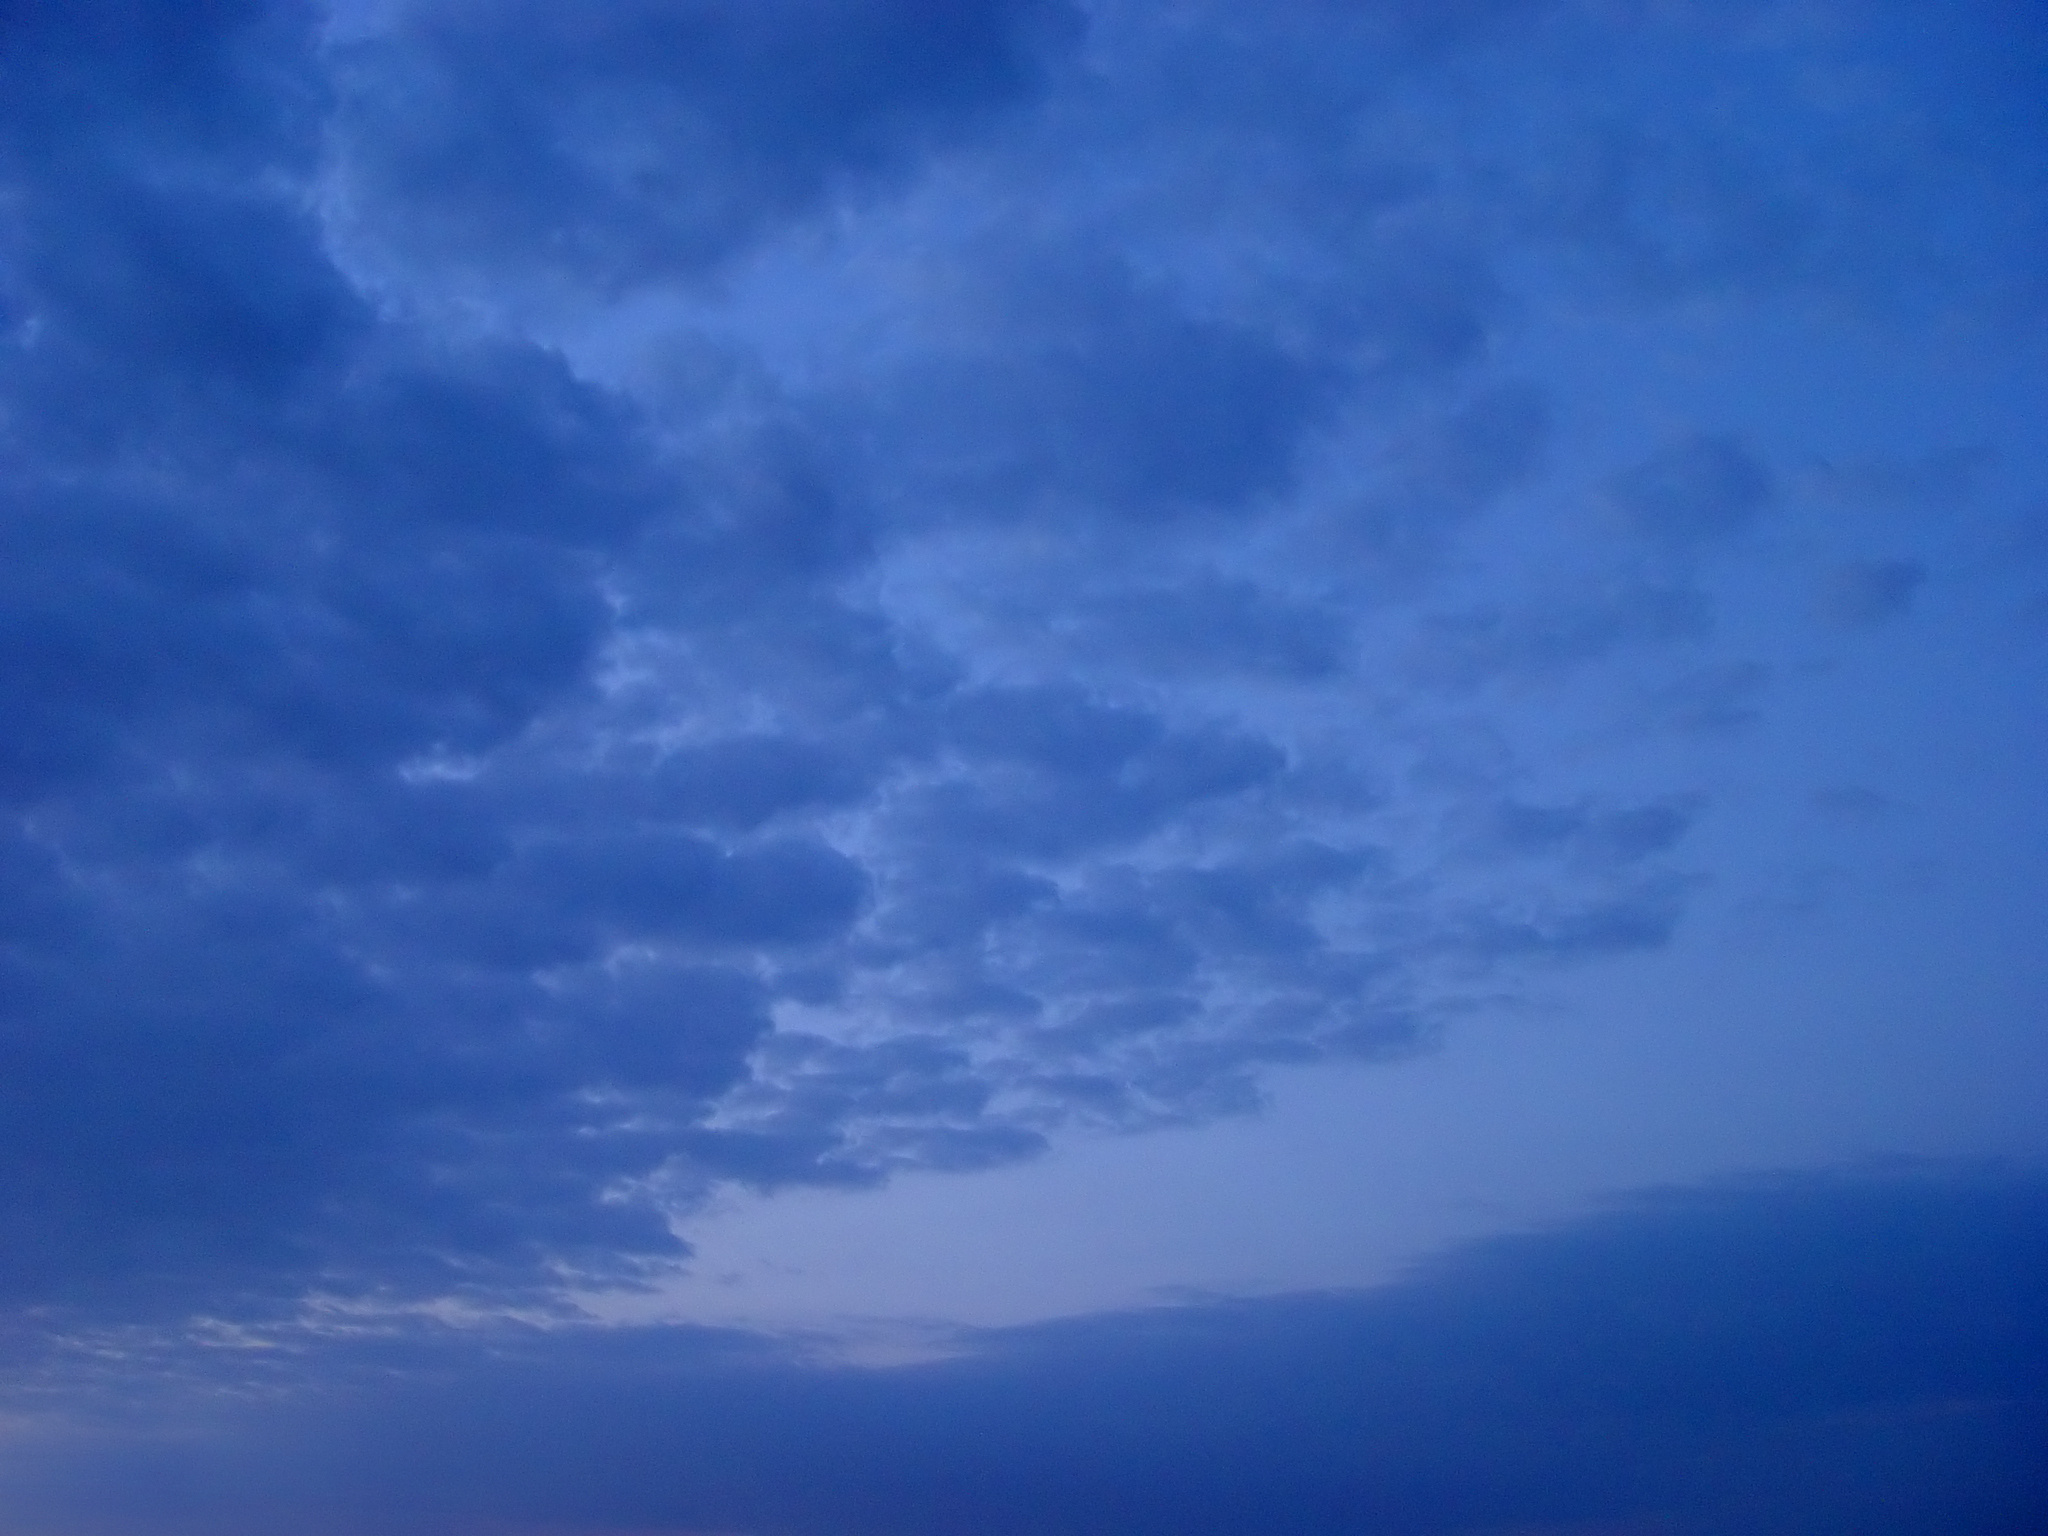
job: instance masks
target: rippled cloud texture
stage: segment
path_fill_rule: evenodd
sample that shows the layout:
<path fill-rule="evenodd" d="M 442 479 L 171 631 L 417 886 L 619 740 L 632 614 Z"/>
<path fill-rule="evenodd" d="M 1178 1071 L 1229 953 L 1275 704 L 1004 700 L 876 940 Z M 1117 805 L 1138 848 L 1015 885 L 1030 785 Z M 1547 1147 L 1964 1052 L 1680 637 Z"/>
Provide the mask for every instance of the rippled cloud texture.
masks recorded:
<path fill-rule="evenodd" d="M 1061 1134 L 1193 1124 L 1253 1109 L 1271 1068 L 1404 1057 L 1562 975 L 1660 951 L 1727 869 L 1779 857 L 1786 834 L 1723 809 L 1727 784 L 1769 780 L 1813 847 L 1937 791 L 1923 765 L 1886 782 L 1885 693 L 1969 698 L 1949 740 L 2037 743 L 2048 577 L 2038 419 L 2047 147 L 2041 25 L 2019 6 L 1498 0 L 1125 4 L 1118 0 L 364 0 L 342 5 L 17 1 L 0 22 L 0 1300 L 25 1340 L 423 1307 L 550 1314 L 686 1259 L 678 1227 L 720 1190 L 859 1185 L 1028 1160 Z M 1115 1370 L 1206 1372 L 1229 1309 L 1168 1324 L 1101 1323 Z M 786 1514 L 787 1529 L 1097 1529 L 1004 1500 L 1018 1462 L 982 1514 Z M 1549 1515 L 1464 1513 L 1240 1518 L 1232 1530 L 1447 1529 Z M 1080 1323 L 996 1357 L 1065 1380 L 1096 1347 Z M 1239 1318 L 1294 1342 L 1355 1324 L 1318 1301 Z M 609 1345 L 576 1344 L 539 1373 L 604 1374 Z M 1172 1499 L 1101 1529 L 1196 1529 Z M 687 1519 L 784 1529 L 738 1496 Z M 892 1385 L 817 1387 L 855 1421 Z M 1984 807 L 2037 832 L 2038 796 Z M 819 1419 L 842 1460 L 884 1453 Z"/>

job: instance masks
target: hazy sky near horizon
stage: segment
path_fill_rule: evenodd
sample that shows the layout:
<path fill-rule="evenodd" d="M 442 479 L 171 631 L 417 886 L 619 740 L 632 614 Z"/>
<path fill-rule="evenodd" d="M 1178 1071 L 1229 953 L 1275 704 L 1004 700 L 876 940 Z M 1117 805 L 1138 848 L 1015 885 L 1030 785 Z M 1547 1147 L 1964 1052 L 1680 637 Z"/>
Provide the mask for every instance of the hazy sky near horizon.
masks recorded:
<path fill-rule="evenodd" d="M 38 1536 L 171 1532 L 1085 1531 L 1698 1533 L 2035 1529 L 2048 1390 L 2041 1323 L 2048 1125 L 2048 24 L 1998 0 L 1168 0 L 19 1 L 0 16 L 0 1359 L 0 1518 Z M 1155 1440 L 1075 1407 L 1100 1400 L 1164 1423 Z M 585 1406 L 552 1452 L 543 1429 L 555 1392 Z M 1573 1365 L 1561 1317 L 1601 1333 Z"/>

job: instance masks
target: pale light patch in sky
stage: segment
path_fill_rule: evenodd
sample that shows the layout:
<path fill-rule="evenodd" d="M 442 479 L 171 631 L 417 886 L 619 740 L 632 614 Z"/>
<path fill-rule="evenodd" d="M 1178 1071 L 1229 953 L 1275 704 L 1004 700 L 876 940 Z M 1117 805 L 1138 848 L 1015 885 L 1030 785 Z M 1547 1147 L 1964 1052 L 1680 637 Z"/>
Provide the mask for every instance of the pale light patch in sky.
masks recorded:
<path fill-rule="evenodd" d="M 797 1191 L 763 1200 L 733 1193 L 682 1228 L 697 1250 L 685 1275 L 654 1296 L 591 1302 L 601 1314 L 763 1326 L 839 1338 L 860 1359 L 919 1353 L 950 1324 L 994 1326 L 1173 1300 L 1190 1293 L 1245 1294 L 1377 1284 L 1455 1241 L 1567 1220 L 1626 1190 L 1745 1172 L 1929 1158 L 2038 1158 L 2048 1050 L 2036 1003 L 2044 976 L 2014 977 L 1965 1016 L 1941 1006 L 2012 939 L 1981 935 L 1974 920 L 1996 890 L 1924 887 L 1911 932 L 1891 931 L 1885 962 L 1872 964 L 1856 921 L 1870 910 L 1823 877 L 1832 904 L 1800 902 L 1797 890 L 1760 895 L 1663 952 L 1558 987 L 1545 1009 L 1464 1019 L 1435 1051 L 1394 1065 L 1275 1073 L 1258 1116 L 1133 1138 L 1071 1137 L 1034 1162 L 975 1175 L 908 1174 L 879 1192 Z"/>

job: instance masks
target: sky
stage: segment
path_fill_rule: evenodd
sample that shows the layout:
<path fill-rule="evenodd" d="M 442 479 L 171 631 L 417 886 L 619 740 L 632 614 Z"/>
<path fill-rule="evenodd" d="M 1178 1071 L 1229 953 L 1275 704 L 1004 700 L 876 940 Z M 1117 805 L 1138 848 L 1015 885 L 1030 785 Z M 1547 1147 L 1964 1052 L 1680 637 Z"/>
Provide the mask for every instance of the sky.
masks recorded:
<path fill-rule="evenodd" d="M 2004 0 L 331 0 L 0 0 L 0 1526 L 20 1536 L 1143 1536 L 2022 1536 L 2048 1527 L 2048 388 L 2048 17 Z"/>

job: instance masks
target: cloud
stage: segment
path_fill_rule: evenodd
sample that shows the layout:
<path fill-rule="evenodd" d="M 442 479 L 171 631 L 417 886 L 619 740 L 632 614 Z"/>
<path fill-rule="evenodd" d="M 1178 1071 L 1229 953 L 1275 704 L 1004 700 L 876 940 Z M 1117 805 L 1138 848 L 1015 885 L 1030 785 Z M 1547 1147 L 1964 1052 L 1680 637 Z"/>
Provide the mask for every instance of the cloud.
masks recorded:
<path fill-rule="evenodd" d="M 1810 490 L 1831 502 L 1846 505 L 1937 507 L 1968 501 L 1981 478 L 1991 456 L 1983 448 L 1952 448 L 1916 456 L 1892 456 L 1842 463 L 1820 461 L 1809 468 L 1803 477 Z"/>
<path fill-rule="evenodd" d="M 1151 519 L 1238 510 L 1287 486 L 1296 445 L 1331 397 L 1337 382 L 1328 359 L 1293 355 L 1260 329 L 1192 315 L 1113 268 L 1060 271 L 1055 257 L 1052 271 L 1021 273 L 994 326 L 974 328 L 980 345 L 966 355 L 922 361 L 899 395 L 898 452 L 914 466 L 928 444 L 974 446 L 980 451 L 921 465 L 924 493 L 1024 515 L 1079 511 L 1098 519 Z"/>
<path fill-rule="evenodd" d="M 1079 18 L 1058 0 L 992 0 L 937 9 L 915 3 L 851 5 L 832 0 L 783 0 L 767 6 L 637 1 L 590 11 L 429 3 L 400 7 L 394 21 L 333 50 L 341 152 L 335 190 L 350 238 L 383 262 L 436 264 L 501 277 L 537 273 L 610 287 L 711 269 L 778 224 L 891 177 L 1038 91 L 1046 56 L 1072 44 Z"/>
<path fill-rule="evenodd" d="M 1589 596 L 1560 592 L 1547 593 L 1541 601 L 1510 608 L 1495 602 L 1466 612 L 1433 616 L 1423 628 L 1411 665 L 1422 678 L 1439 686 L 1467 690 L 1495 681 L 1553 676 L 1624 653 L 1696 640 L 1712 632 L 1711 600 L 1693 585 L 1631 581 Z"/>
<path fill-rule="evenodd" d="M 683 1252 L 670 1223 L 722 1184 L 848 1183 L 1031 1156 L 1066 1127 L 1178 1124 L 1255 1107 L 1265 1066 L 1415 1051 L 1475 998 L 1518 997 L 1545 966 L 1661 945 L 1684 917 L 1693 769 L 1545 768 L 1541 705 L 1571 689 L 1693 735 L 1749 719 L 1778 655 L 1746 630 L 1742 586 L 1789 450 L 1699 412 L 1590 436 L 1568 366 L 1518 342 L 1557 295 L 1653 321 L 1730 265 L 1789 293 L 1825 270 L 1749 240 L 1730 166 L 1781 164 L 1688 92 L 1632 101 L 1627 166 L 1629 228 L 1675 250 L 1666 284 L 1552 271 L 1558 252 L 1632 240 L 1532 180 L 1524 109 L 1574 141 L 1606 131 L 1548 84 L 1551 60 L 1598 78 L 1722 76 L 1801 123 L 1800 45 L 1648 17 L 1588 50 L 1574 11 L 1539 4 L 1223 6 L 626 3 L 592 9 L 450 1 L 321 18 L 295 5 L 21 9 L 0 40 L 0 518 L 0 796 L 0 1300 L 101 1318 L 262 1314 L 310 1294 L 531 1306 L 575 1283 L 629 1283 Z M 1858 231 L 1863 215 L 1788 172 L 1757 195 L 1799 228 Z M 1902 610 L 1906 577 L 1866 572 L 1843 614 Z M 1592 484 L 1611 518 L 1559 511 Z M 1883 89 L 1852 120 L 1893 122 Z"/>
<path fill-rule="evenodd" d="M 371 1530 L 605 1530 L 1286 1532 L 1667 1531 L 1702 1536 L 1752 1532 L 2018 1533 L 2039 1524 L 2048 1344 L 2035 1300 L 2048 1242 L 2048 1192 L 2028 1171 L 1930 1166 L 1821 1176 L 1761 1178 L 1641 1195 L 1566 1225 L 1458 1249 L 1382 1290 L 1209 1301 L 960 1335 L 940 1360 L 876 1369 L 805 1362 L 800 1345 L 711 1330 L 425 1326 L 304 1338 L 288 1354 L 187 1343 L 150 1353 L 139 1339 L 101 1355 L 113 1377 L 146 1376 L 126 1398 L 69 1380 L 75 1430 L 15 1452 L 5 1477 L 18 1528 L 35 1534 L 92 1513 L 113 1531 L 173 1529 L 181 1517 L 227 1534 L 325 1518 L 338 1536 Z M 157 1432 L 175 1415 L 189 1426 L 178 1439 Z"/>
<path fill-rule="evenodd" d="M 1722 539 L 1746 530 L 1773 498 L 1773 485 L 1770 473 L 1740 441 L 1726 434 L 1699 434 L 1665 446 L 1615 479 L 1610 488 L 1612 500 L 1631 528 L 1655 543 L 1683 548 Z"/>
<path fill-rule="evenodd" d="M 1076 615 L 1074 649 L 1095 654 L 1121 651 L 1147 672 L 1206 674 L 1237 672 L 1303 682 L 1319 680 L 1341 670 L 1349 659 L 1348 627 L 1341 615 L 1318 603 L 1294 601 L 1253 584 L 1217 575 L 1196 575 L 1174 585 L 1120 591 Z"/>
<path fill-rule="evenodd" d="M 1569 845 L 1577 858 L 1630 863 L 1665 850 L 1682 838 L 1701 810 L 1696 802 L 1677 800 L 1622 808 L 1581 805 L 1549 806 L 1505 800 L 1486 817 L 1488 838 L 1504 849 L 1531 853 Z"/>
<path fill-rule="evenodd" d="M 1772 681 L 1769 667 L 1755 661 L 1728 661 L 1701 667 L 1656 686 L 1642 702 L 1646 717 L 1660 727 L 1685 734 L 1706 735 L 1737 731 L 1759 718 L 1758 700 Z"/>
<path fill-rule="evenodd" d="M 1843 629 L 1869 628 L 1906 614 L 1927 576 L 1926 566 L 1916 560 L 1851 560 L 1828 573 L 1815 600 L 1815 610 L 1824 623 Z"/>

